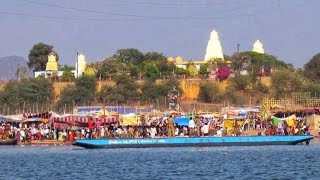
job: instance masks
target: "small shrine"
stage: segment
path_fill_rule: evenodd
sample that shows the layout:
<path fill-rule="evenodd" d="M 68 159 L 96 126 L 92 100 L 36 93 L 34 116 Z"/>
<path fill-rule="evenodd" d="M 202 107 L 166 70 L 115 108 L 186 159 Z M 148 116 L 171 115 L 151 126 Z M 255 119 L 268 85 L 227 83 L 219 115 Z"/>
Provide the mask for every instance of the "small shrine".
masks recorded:
<path fill-rule="evenodd" d="M 263 44 L 258 40 L 253 44 L 253 48 L 252 51 L 255 52 L 259 53 L 264 54 Z"/>
<path fill-rule="evenodd" d="M 44 71 L 58 71 L 58 64 L 56 58 L 56 54 L 54 53 L 50 53 L 48 56 L 48 61 L 46 65 L 46 70 Z"/>

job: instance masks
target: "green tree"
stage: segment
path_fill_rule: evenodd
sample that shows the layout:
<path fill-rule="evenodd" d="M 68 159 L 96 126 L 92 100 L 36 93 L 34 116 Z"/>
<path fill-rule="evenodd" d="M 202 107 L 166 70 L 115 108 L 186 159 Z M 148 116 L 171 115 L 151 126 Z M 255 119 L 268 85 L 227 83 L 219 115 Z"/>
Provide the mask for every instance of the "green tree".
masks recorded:
<path fill-rule="evenodd" d="M 53 86 L 52 82 L 49 81 L 49 79 L 41 78 L 30 78 L 32 79 L 27 79 L 20 81 L 20 82 L 17 88 L 18 88 L 18 93 L 19 101 L 22 102 L 26 102 L 30 104 L 31 106 L 31 104 L 36 102 L 36 103 L 40 104 L 52 99 L 53 97 Z"/>
<path fill-rule="evenodd" d="M 152 62 L 157 61 L 166 61 L 167 57 L 162 54 L 163 53 L 155 52 L 148 52 L 144 54 L 144 59 L 147 61 L 154 61 Z"/>
<path fill-rule="evenodd" d="M 53 86 L 51 82 L 47 79 L 43 78 L 32 78 L 30 79 L 23 79 L 20 81 L 11 81 L 7 83 L 0 95 L 0 109 L 5 113 L 19 113 L 16 111 L 22 112 L 22 110 L 31 112 L 32 111 L 39 111 L 44 109 L 44 105 L 46 107 L 53 98 Z"/>
<path fill-rule="evenodd" d="M 208 103 L 219 102 L 221 97 L 220 96 L 220 90 L 217 84 L 210 82 L 204 82 L 200 84 L 199 97 L 200 101 Z"/>
<path fill-rule="evenodd" d="M 42 43 L 38 43 L 37 45 L 36 43 L 30 51 L 28 56 L 29 60 L 27 64 L 28 64 L 29 69 L 31 69 L 35 71 L 43 71 L 46 69 L 46 65 L 48 60 L 48 55 L 53 52 L 54 53 L 55 53 L 57 57 L 57 62 L 59 59 L 59 57 L 57 53 L 53 51 L 53 46 Z"/>
<path fill-rule="evenodd" d="M 310 82 L 306 82 L 304 86 L 303 87 L 303 92 L 309 92 L 311 96 L 312 97 L 319 98 L 320 96 L 320 85 L 316 83 Z"/>
<path fill-rule="evenodd" d="M 158 84 L 157 85 L 155 81 L 147 80 L 143 83 L 143 84 L 141 88 L 142 89 L 141 100 L 144 102 L 155 102 L 155 100 L 162 96 L 163 97 L 167 96 L 166 95 L 164 91 L 164 87 Z"/>
<path fill-rule="evenodd" d="M 122 74 L 122 75 L 115 76 L 114 80 L 116 84 L 114 86 L 108 85 L 104 86 L 101 91 L 99 95 L 100 99 L 100 101 L 111 102 L 121 104 L 127 103 L 129 101 L 135 101 L 139 99 L 139 94 L 137 90 L 139 88 L 138 84 L 127 75 Z"/>
<path fill-rule="evenodd" d="M 315 55 L 310 59 L 310 61 L 304 65 L 304 76 L 311 79 L 319 82 L 320 80 L 320 70 L 319 72 L 320 64 L 320 53 L 319 53 Z"/>
<path fill-rule="evenodd" d="M 161 72 L 161 75 L 169 75 L 173 72 L 174 66 L 174 64 L 172 63 L 167 62 L 167 57 L 162 54 L 163 53 L 155 52 L 149 52 L 145 54 L 145 61 L 149 63 L 154 63 L 159 71 L 159 76 Z"/>
<path fill-rule="evenodd" d="M 99 99 L 101 102 L 105 102 L 109 104 L 112 102 L 112 103 L 116 102 L 117 103 L 121 103 L 125 102 L 125 97 L 117 92 L 116 86 L 106 85 L 104 86 L 103 86 L 99 94 Z"/>
<path fill-rule="evenodd" d="M 143 84 L 141 88 L 142 92 L 141 96 L 141 100 L 144 102 L 147 102 L 156 103 L 156 101 L 162 100 L 168 95 L 169 91 L 173 89 L 173 87 L 177 87 L 176 88 L 180 94 L 182 94 L 182 90 L 179 88 L 179 81 L 176 79 L 171 78 L 166 80 L 165 80 L 158 84 L 154 81 L 146 80 Z"/>
<path fill-rule="evenodd" d="M 75 89 L 76 87 L 75 97 L 74 101 L 76 105 L 89 105 L 93 103 L 95 99 L 96 89 L 96 82 L 95 78 L 96 77 L 83 75 L 75 81 Z"/>
<path fill-rule="evenodd" d="M 9 81 L 1 92 L 0 95 L 0 112 L 3 114 L 7 114 L 9 109 L 9 113 L 11 113 L 18 108 L 19 102 L 18 91 L 18 82 L 16 81 Z"/>
<path fill-rule="evenodd" d="M 188 73 L 188 71 L 187 70 L 183 68 L 177 67 L 176 69 L 175 67 L 175 72 L 174 70 L 175 74 L 180 75 L 187 75 Z"/>
<path fill-rule="evenodd" d="M 282 61 L 279 60 L 274 56 L 266 54 L 257 53 L 257 52 L 248 51 L 246 52 L 241 52 L 239 56 L 245 58 L 240 60 L 243 60 L 244 62 L 248 62 L 250 63 L 248 69 L 252 70 L 255 75 L 257 75 L 262 67 L 263 67 L 265 63 L 269 63 L 269 65 L 274 67 L 280 70 L 289 68 L 288 67 L 288 65 Z"/>
<path fill-rule="evenodd" d="M 74 70 L 74 68 L 66 65 L 64 65 L 64 67 L 59 70 L 63 71 L 62 77 L 61 77 L 63 81 L 73 81 L 75 78 L 74 73 L 73 75 L 72 70 Z"/>
<path fill-rule="evenodd" d="M 194 64 L 189 64 L 187 68 L 188 75 L 192 77 L 194 77 L 198 75 L 198 71 Z"/>
<path fill-rule="evenodd" d="M 65 107 L 72 107 L 74 105 L 76 97 L 75 98 L 77 91 L 74 85 L 69 85 L 63 89 L 60 95 L 59 100 L 58 99 L 56 106 L 57 104 L 57 109 L 60 110 L 64 108 Z"/>
<path fill-rule="evenodd" d="M 109 57 L 104 60 L 101 64 L 99 68 L 97 68 L 98 70 L 104 72 L 104 75 L 108 77 L 113 77 L 120 74 L 125 74 L 130 72 L 130 63 L 127 63 L 119 59 L 119 57 L 116 57 L 112 56 L 114 57 Z"/>
<path fill-rule="evenodd" d="M 127 48 L 129 49 L 123 49 L 117 50 L 117 52 L 112 56 L 121 62 L 132 64 L 141 64 L 144 60 L 144 54 L 137 49 L 131 48 Z"/>
<path fill-rule="evenodd" d="M 250 81 L 250 76 L 244 75 L 242 75 L 238 73 L 236 73 L 234 77 L 229 80 L 232 82 L 233 87 L 237 90 L 246 90 L 248 86 L 249 86 L 251 82 Z"/>
<path fill-rule="evenodd" d="M 155 64 L 147 63 L 145 67 L 146 74 L 146 78 L 147 77 L 150 79 L 155 80 L 159 75 L 159 71 Z"/>
<path fill-rule="evenodd" d="M 208 69 L 209 65 L 207 64 L 203 65 L 200 66 L 199 74 L 203 75 L 207 75 L 208 73 Z"/>

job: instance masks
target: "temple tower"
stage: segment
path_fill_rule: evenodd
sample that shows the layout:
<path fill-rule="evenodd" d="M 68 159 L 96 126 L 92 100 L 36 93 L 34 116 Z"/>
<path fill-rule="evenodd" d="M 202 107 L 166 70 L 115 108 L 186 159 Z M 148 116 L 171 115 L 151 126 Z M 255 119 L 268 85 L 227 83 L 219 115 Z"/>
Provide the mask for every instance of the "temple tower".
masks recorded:
<path fill-rule="evenodd" d="M 223 53 L 220 41 L 218 36 L 218 32 L 214 31 L 212 31 L 210 35 L 210 39 L 209 39 L 206 51 L 205 58 L 204 60 L 207 61 L 217 59 L 224 59 Z"/>
<path fill-rule="evenodd" d="M 58 71 L 58 64 L 56 58 L 56 54 L 54 53 L 50 53 L 48 56 L 48 61 L 46 65 L 46 71 Z"/>
<path fill-rule="evenodd" d="M 255 52 L 259 53 L 264 54 L 263 44 L 258 40 L 253 44 L 253 48 L 252 51 Z"/>
<path fill-rule="evenodd" d="M 75 73 L 75 77 L 81 77 L 83 74 L 86 68 L 87 63 L 86 65 L 85 55 L 81 53 L 78 53 L 77 56 L 77 61 L 75 65 L 75 69 L 76 69 Z"/>

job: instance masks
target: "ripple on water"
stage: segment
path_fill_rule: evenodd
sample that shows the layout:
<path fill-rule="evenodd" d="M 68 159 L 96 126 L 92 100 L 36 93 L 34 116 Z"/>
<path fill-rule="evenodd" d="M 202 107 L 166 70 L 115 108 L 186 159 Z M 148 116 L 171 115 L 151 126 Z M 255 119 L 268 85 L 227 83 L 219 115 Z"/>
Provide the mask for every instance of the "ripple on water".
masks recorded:
<path fill-rule="evenodd" d="M 314 143 L 308 146 L 304 145 L 290 146 L 264 146 L 242 147 L 221 147 L 199 148 L 194 147 L 186 148 L 158 148 L 136 149 L 86 149 L 70 146 L 1 146 L 0 151 L 0 157 L 2 165 L 0 168 L 0 179 L 67 179 L 174 179 L 283 179 L 317 179 L 320 175 L 318 168 L 320 161 L 320 143 Z"/>

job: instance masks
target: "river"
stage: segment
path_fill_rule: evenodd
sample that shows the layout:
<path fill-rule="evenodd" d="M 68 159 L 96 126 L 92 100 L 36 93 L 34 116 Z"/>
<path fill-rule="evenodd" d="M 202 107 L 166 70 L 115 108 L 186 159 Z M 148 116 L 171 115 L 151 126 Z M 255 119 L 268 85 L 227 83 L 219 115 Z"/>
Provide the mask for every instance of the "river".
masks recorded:
<path fill-rule="evenodd" d="M 86 149 L 69 145 L 55 146 L 0 146 L 0 179 L 132 179 L 238 179 L 320 179 L 320 143 L 314 141 L 309 145 L 281 146 L 217 147 L 161 148 L 129 149 Z"/>

